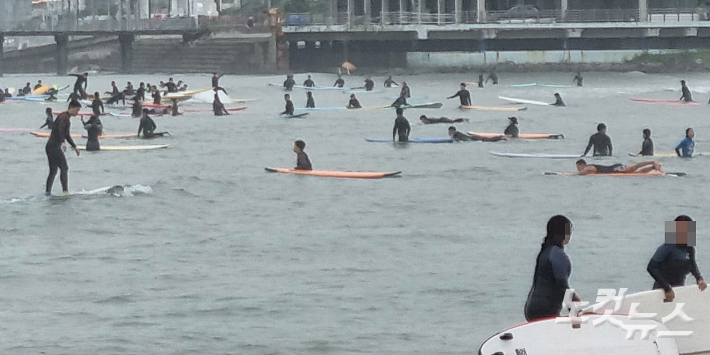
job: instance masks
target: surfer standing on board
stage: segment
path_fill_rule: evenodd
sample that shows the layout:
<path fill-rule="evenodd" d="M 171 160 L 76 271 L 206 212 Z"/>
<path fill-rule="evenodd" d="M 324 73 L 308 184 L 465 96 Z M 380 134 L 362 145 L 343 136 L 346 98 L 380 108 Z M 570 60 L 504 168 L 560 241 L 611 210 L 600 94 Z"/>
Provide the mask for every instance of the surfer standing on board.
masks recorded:
<path fill-rule="evenodd" d="M 572 265 L 568 256 L 564 251 L 564 247 L 570 242 L 572 231 L 572 222 L 566 217 L 559 214 L 550 218 L 547 224 L 547 233 L 536 261 L 532 286 L 529 292 L 524 309 L 525 319 L 529 321 L 543 318 L 556 317 L 560 315 L 566 290 L 570 288 L 569 281 L 572 270 Z M 572 300 L 576 302 L 581 302 L 581 298 L 575 293 Z"/>
<path fill-rule="evenodd" d="M 70 125 L 71 127 L 70 117 L 77 115 L 82 105 L 77 101 L 71 101 L 68 106 L 68 110 L 60 114 L 55 121 L 49 138 L 46 144 L 45 149 L 49 165 L 49 173 L 44 194 L 47 196 L 51 195 L 52 186 L 58 170 L 61 170 L 60 177 L 63 192 L 65 195 L 69 193 L 68 186 L 68 166 L 64 152 L 65 148 L 63 145 L 66 140 L 71 145 L 78 156 L 80 152 L 70 135 Z"/>
<path fill-rule="evenodd" d="M 689 273 L 693 275 L 700 290 L 704 291 L 707 287 L 696 262 L 696 222 L 686 215 L 681 215 L 676 218 L 674 222 L 666 222 L 665 243 L 657 248 L 648 265 L 647 270 L 654 280 L 653 289 L 663 289 L 666 297 L 664 302 L 671 302 L 676 298 L 672 287 L 684 286 L 686 277 Z"/>
<path fill-rule="evenodd" d="M 589 164 L 583 159 L 579 159 L 576 163 L 576 167 L 578 171 L 577 175 L 601 174 L 610 173 L 647 173 L 653 171 L 664 172 L 662 165 L 656 161 L 647 161 L 634 164 L 628 166 L 624 164 L 604 165 Z"/>
<path fill-rule="evenodd" d="M 695 145 L 694 136 L 694 132 L 693 128 L 686 128 L 686 136 L 678 145 L 675 149 L 676 153 L 677 153 L 678 157 L 687 158 L 691 158 L 694 152 Z"/>
<path fill-rule="evenodd" d="M 606 133 L 607 126 L 603 123 L 599 123 L 597 127 L 598 132 L 590 137 L 589 142 L 582 156 L 582 157 L 586 156 L 592 147 L 593 145 L 594 149 L 593 156 L 612 156 L 612 145 L 610 137 Z"/>
<path fill-rule="evenodd" d="M 466 84 L 461 82 L 460 86 L 460 90 L 455 94 L 449 97 L 447 97 L 447 99 L 451 99 L 455 97 L 459 97 L 460 101 L 460 106 L 471 106 L 471 98 L 470 93 L 466 88 Z"/>
<path fill-rule="evenodd" d="M 224 95 L 228 95 L 228 94 L 225 89 L 219 86 L 219 79 L 225 74 L 222 74 L 218 75 L 215 71 L 211 80 L 213 89 L 216 92 L 220 91 L 220 90 L 226 94 Z"/>
<path fill-rule="evenodd" d="M 285 107 L 285 111 L 280 114 L 283 115 L 288 115 L 292 116 L 294 113 L 294 106 L 291 100 L 290 101 L 290 96 L 289 94 L 285 94 L 284 97 L 286 103 Z"/>
<path fill-rule="evenodd" d="M 492 85 L 497 85 L 499 80 L 498 76 L 496 72 L 496 68 L 494 67 L 490 72 L 488 75 L 488 77 L 485 82 L 487 84 L 489 80 L 492 81 Z"/>
<path fill-rule="evenodd" d="M 693 102 L 692 95 L 689 89 L 686 84 L 685 80 L 681 80 L 680 83 L 681 83 L 681 87 L 682 95 L 679 101 L 688 102 Z"/>
<path fill-rule="evenodd" d="M 296 140 L 294 146 L 293 150 L 297 155 L 297 164 L 294 170 L 312 170 L 312 165 L 307 154 L 304 151 L 306 145 L 304 141 L 300 140 Z"/>
<path fill-rule="evenodd" d="M 411 127 L 408 120 L 403 116 L 403 108 L 396 108 L 396 114 L 397 116 L 394 122 L 393 132 L 393 141 L 395 141 L 395 137 L 397 134 L 400 142 L 408 142 L 408 137 L 411 131 Z"/>

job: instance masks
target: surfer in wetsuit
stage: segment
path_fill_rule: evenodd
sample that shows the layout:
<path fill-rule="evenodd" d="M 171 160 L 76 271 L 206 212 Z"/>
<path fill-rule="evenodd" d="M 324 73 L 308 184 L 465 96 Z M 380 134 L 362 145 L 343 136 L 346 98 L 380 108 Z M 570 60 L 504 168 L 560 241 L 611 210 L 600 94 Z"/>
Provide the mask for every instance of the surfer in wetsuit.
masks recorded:
<path fill-rule="evenodd" d="M 296 140 L 294 146 L 293 150 L 297 155 L 297 162 L 295 170 L 312 170 L 312 165 L 307 155 L 304 151 L 306 145 L 304 141 L 300 140 Z"/>
<path fill-rule="evenodd" d="M 568 218 L 562 215 L 554 215 L 547 223 L 547 232 L 536 260 L 532 286 L 527 297 L 524 309 L 525 318 L 529 322 L 539 319 L 559 316 L 562 309 L 564 299 L 567 289 L 570 289 L 569 281 L 572 271 L 572 265 L 568 255 L 564 251 L 564 247 L 570 242 L 572 231 L 572 223 Z M 580 302 L 581 298 L 575 293 L 571 299 L 576 302 Z"/>
<path fill-rule="evenodd" d="M 143 138 L 149 139 L 147 138 L 161 137 L 165 135 L 170 133 L 166 132 L 162 132 L 158 133 L 154 132 L 157 127 L 156 123 L 152 118 L 148 116 L 149 111 L 146 107 L 142 111 L 142 117 L 139 124 L 139 129 L 136 137 L 140 137 L 141 132 L 143 132 Z"/>
<path fill-rule="evenodd" d="M 621 164 L 605 165 L 588 164 L 584 159 L 580 159 L 575 163 L 578 171 L 576 175 L 600 174 L 611 173 L 646 173 L 656 170 L 654 171 L 664 172 L 662 165 L 656 161 L 646 161 L 630 165 Z"/>
<path fill-rule="evenodd" d="M 178 105 L 178 100 L 176 99 L 172 99 L 171 113 L 172 117 L 173 116 L 183 115 L 181 114 L 183 113 L 179 112 Z"/>
<path fill-rule="evenodd" d="M 141 117 L 142 113 L 142 106 L 141 101 L 140 101 L 138 96 L 133 97 L 132 112 L 132 116 L 136 118 Z"/>
<path fill-rule="evenodd" d="M 449 97 L 447 97 L 447 99 L 451 99 L 455 97 L 459 97 L 460 101 L 460 106 L 471 106 L 471 98 L 470 93 L 466 88 L 466 84 L 461 82 L 460 86 L 460 90 L 455 94 Z"/>
<path fill-rule="evenodd" d="M 94 99 L 91 104 L 86 106 L 92 108 L 93 114 L 97 116 L 98 116 L 105 113 L 105 111 L 103 103 L 100 98 L 99 92 L 95 92 L 94 95 Z"/>
<path fill-rule="evenodd" d="M 127 85 L 123 92 L 125 96 L 128 96 L 135 95 L 135 91 L 133 86 L 131 82 L 129 81 L 128 80 Z"/>
<path fill-rule="evenodd" d="M 408 104 L 406 98 L 406 97 L 401 95 L 389 106 L 392 107 L 399 108 L 403 106 L 407 106 Z"/>
<path fill-rule="evenodd" d="M 672 231 L 666 230 L 666 242 L 658 248 L 652 257 L 647 267 L 648 273 L 653 277 L 654 281 L 653 289 L 663 289 L 666 295 L 664 302 L 672 302 L 675 298 L 675 294 L 672 287 L 680 287 L 685 285 L 685 280 L 688 274 L 692 274 L 695 278 L 699 288 L 702 292 L 707 288 L 707 284 L 700 272 L 696 260 L 696 254 L 695 241 L 696 227 L 695 222 L 688 216 L 682 215 L 675 218 L 675 229 Z"/>
<path fill-rule="evenodd" d="M 86 122 L 82 121 L 84 127 L 87 131 L 87 135 L 88 137 L 86 145 L 86 151 L 100 151 L 100 146 L 98 137 L 102 134 L 102 125 L 97 115 L 92 115 L 90 119 Z"/>
<path fill-rule="evenodd" d="M 219 79 L 225 74 L 223 74 L 218 75 L 215 71 L 211 80 L 212 82 L 212 86 L 215 92 L 217 92 L 220 90 L 224 92 L 226 96 L 228 94 L 225 89 L 219 86 Z"/>
<path fill-rule="evenodd" d="M 686 136 L 678 145 L 675 149 L 676 153 L 677 153 L 678 157 L 687 158 L 691 158 L 694 152 L 695 145 L 694 136 L 694 132 L 693 128 L 686 128 Z"/>
<path fill-rule="evenodd" d="M 88 73 L 85 73 L 81 75 L 77 74 L 69 74 L 69 76 L 73 76 L 77 78 L 74 85 L 73 89 L 73 93 L 77 94 L 78 96 L 82 98 L 86 98 L 87 97 L 86 90 L 88 83 Z"/>
<path fill-rule="evenodd" d="M 556 100 L 555 103 L 551 104 L 552 106 L 565 107 L 566 105 L 561 97 L 559 93 L 555 93 L 554 96 Z"/>
<path fill-rule="evenodd" d="M 24 96 L 29 95 L 32 91 L 31 84 L 28 82 L 27 82 L 25 87 L 21 90 L 18 92 L 18 96 Z"/>
<path fill-rule="evenodd" d="M 306 87 L 315 87 L 315 84 L 311 77 L 311 75 L 308 75 L 306 80 L 304 81 L 303 86 Z"/>
<path fill-rule="evenodd" d="M 685 80 L 681 80 L 680 83 L 681 83 L 681 87 L 682 95 L 679 101 L 688 102 L 693 102 L 692 95 L 689 89 L 686 84 Z"/>
<path fill-rule="evenodd" d="M 38 80 L 38 82 L 33 88 L 33 90 L 36 90 L 42 87 L 43 86 L 42 81 L 43 80 Z"/>
<path fill-rule="evenodd" d="M 434 124 L 445 123 L 449 124 L 454 123 L 458 123 L 469 122 L 469 118 L 464 118 L 450 119 L 446 117 L 436 118 L 431 118 L 424 115 L 420 115 L 420 121 L 425 124 Z"/>
<path fill-rule="evenodd" d="M 283 86 L 285 89 L 285 90 L 289 91 L 293 90 L 293 88 L 295 84 L 295 80 L 293 79 L 293 75 L 287 75 L 287 79 L 284 81 Z"/>
<path fill-rule="evenodd" d="M 106 104 L 117 104 L 120 100 L 125 106 L 125 91 L 121 92 L 118 88 L 114 80 L 111 82 L 112 88 L 112 92 L 105 92 L 105 94 L 108 94 L 112 96 L 107 100 Z"/>
<path fill-rule="evenodd" d="M 410 89 L 406 81 L 403 81 L 402 83 L 402 87 L 400 93 L 400 97 L 404 97 L 406 99 L 411 98 Z M 406 106 L 406 101 L 405 104 Z"/>
<path fill-rule="evenodd" d="M 592 147 L 593 145 L 594 149 L 593 156 L 612 156 L 612 145 L 610 137 L 606 133 L 607 126 L 603 123 L 599 123 L 597 127 L 598 132 L 590 136 L 589 142 L 582 156 L 586 156 Z"/>
<path fill-rule="evenodd" d="M 10 93 L 9 88 L 6 88 L 3 95 L 6 99 L 7 98 L 13 97 L 14 96 Z"/>
<path fill-rule="evenodd" d="M 578 87 L 582 87 L 583 85 L 583 80 L 584 80 L 580 72 L 577 72 L 577 73 L 572 82 L 573 83 L 577 82 L 576 83 L 576 84 Z"/>
<path fill-rule="evenodd" d="M 56 101 L 58 100 L 56 96 L 54 95 L 58 94 L 58 90 L 54 88 L 50 88 L 46 93 L 48 95 L 50 95 L 44 100 L 47 101 Z"/>
<path fill-rule="evenodd" d="M 516 138 L 518 138 L 519 132 L 519 130 L 517 126 L 518 122 L 517 117 L 508 117 L 509 121 L 509 126 L 505 129 L 504 134 L 505 135 L 509 137 Z"/>
<path fill-rule="evenodd" d="M 496 72 L 496 68 L 494 67 L 489 74 L 487 79 L 486 79 L 485 83 L 488 83 L 489 80 L 492 81 L 492 85 L 497 85 L 498 83 L 498 76 Z"/>
<path fill-rule="evenodd" d="M 161 96 L 160 92 L 157 88 L 156 86 L 152 86 L 152 90 L 150 90 L 154 93 L 152 93 L 153 101 L 154 104 L 161 104 Z"/>
<path fill-rule="evenodd" d="M 280 114 L 282 115 L 286 115 L 293 116 L 294 114 L 294 106 L 291 100 L 290 101 L 290 96 L 289 94 L 285 94 L 284 97 L 286 103 L 285 107 L 285 111 Z"/>
<path fill-rule="evenodd" d="M 364 86 L 366 91 L 372 91 L 375 85 L 374 81 L 368 76 L 365 80 L 365 86 Z"/>
<path fill-rule="evenodd" d="M 484 74 L 482 73 L 480 74 L 479 75 L 478 82 L 478 86 L 479 88 L 483 88 L 484 86 Z"/>
<path fill-rule="evenodd" d="M 391 74 L 384 82 L 384 87 L 389 88 L 393 87 L 393 85 L 396 86 L 398 85 L 392 78 Z"/>
<path fill-rule="evenodd" d="M 77 115 L 82 105 L 77 101 L 71 101 L 68 107 L 68 110 L 60 114 L 55 121 L 49 138 L 46 144 L 45 149 L 49 165 L 49 173 L 44 194 L 47 196 L 51 195 L 52 186 L 58 170 L 61 170 L 60 177 L 63 193 L 68 195 L 68 165 L 64 153 L 64 149 L 63 145 L 65 141 L 71 145 L 78 156 L 80 152 L 70 135 L 70 125 L 71 127 L 70 117 Z"/>
<path fill-rule="evenodd" d="M 174 93 L 178 91 L 178 87 L 174 82 L 173 78 L 169 78 L 169 80 L 166 84 L 165 82 L 165 87 L 167 88 L 167 92 L 170 93 Z"/>
<path fill-rule="evenodd" d="M 338 75 L 338 79 L 335 81 L 334 86 L 335 87 L 343 88 L 345 83 L 345 82 L 341 75 L 339 73 Z"/>
<path fill-rule="evenodd" d="M 508 140 L 508 137 L 504 135 L 500 136 L 492 137 L 484 137 L 477 135 L 468 135 L 461 132 L 457 131 L 456 127 L 450 126 L 448 129 L 448 133 L 450 137 L 451 137 L 456 141 L 474 141 L 491 142 L 495 142 L 503 140 Z"/>
<path fill-rule="evenodd" d="M 394 122 L 393 133 L 393 141 L 395 141 L 395 135 L 396 137 L 398 134 L 399 142 L 406 142 L 409 140 L 408 137 L 411 131 L 411 127 L 407 119 L 403 115 L 403 108 L 396 108 L 396 114 L 397 116 Z"/>
<path fill-rule="evenodd" d="M 306 107 L 309 108 L 315 108 L 315 102 L 311 91 L 309 91 L 305 94 L 307 95 L 307 100 Z"/>
<path fill-rule="evenodd" d="M 41 129 L 45 127 L 46 127 L 50 130 L 53 130 L 54 120 L 52 109 L 48 107 L 45 111 L 46 115 L 46 119 L 44 124 L 39 128 Z"/>
<path fill-rule="evenodd" d="M 145 101 L 145 96 L 146 90 L 145 83 L 141 82 L 139 85 L 139 87 L 136 92 L 136 95 L 134 99 L 136 101 L 141 101 L 139 102 Z"/>
<path fill-rule="evenodd" d="M 229 115 L 229 113 L 220 99 L 218 93 L 215 93 L 213 103 L 213 111 L 215 116 Z"/>
<path fill-rule="evenodd" d="M 653 156 L 654 154 L 654 147 L 653 142 L 651 138 L 651 133 L 650 129 L 644 129 L 643 132 L 643 136 L 644 140 L 642 144 L 642 148 L 641 151 L 636 155 L 641 156 Z"/>
<path fill-rule="evenodd" d="M 350 99 L 347 108 L 350 109 L 358 109 L 362 108 L 361 104 L 360 104 L 358 99 L 356 98 L 355 94 L 351 94 L 350 97 Z"/>

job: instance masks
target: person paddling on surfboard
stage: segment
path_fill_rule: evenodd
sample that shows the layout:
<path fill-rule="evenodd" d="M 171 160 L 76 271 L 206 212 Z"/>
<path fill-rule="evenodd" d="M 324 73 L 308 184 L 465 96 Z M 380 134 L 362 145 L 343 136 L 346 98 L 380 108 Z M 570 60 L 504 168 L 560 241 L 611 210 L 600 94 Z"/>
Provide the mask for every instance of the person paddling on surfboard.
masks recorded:
<path fill-rule="evenodd" d="M 306 108 L 316 108 L 315 103 L 312 92 L 310 91 L 309 90 L 306 94 L 307 98 Z"/>
<path fill-rule="evenodd" d="M 578 171 L 575 175 L 603 174 L 608 173 L 647 173 L 653 171 L 664 172 L 662 165 L 656 161 L 646 161 L 630 165 L 620 164 L 616 164 L 608 166 L 604 165 L 588 164 L 584 159 L 580 159 L 575 163 Z"/>
<path fill-rule="evenodd" d="M 284 97 L 286 103 L 285 107 L 285 111 L 280 114 L 283 115 L 287 115 L 292 116 L 294 113 L 294 106 L 291 100 L 290 101 L 290 96 L 289 94 L 285 94 Z"/>
<path fill-rule="evenodd" d="M 692 95 L 689 89 L 686 84 L 685 80 L 680 80 L 681 86 L 682 95 L 679 100 L 679 101 L 688 102 L 694 102 L 692 98 Z"/>
<path fill-rule="evenodd" d="M 597 127 L 597 133 L 592 135 L 589 140 L 588 144 L 584 152 L 581 156 L 583 157 L 587 155 L 587 154 L 593 146 L 594 148 L 593 156 L 612 156 L 612 145 L 610 137 L 606 133 L 607 128 L 604 123 L 600 123 Z"/>
<path fill-rule="evenodd" d="M 448 133 L 450 137 L 451 137 L 456 141 L 474 141 L 491 142 L 495 142 L 503 140 L 507 141 L 508 137 L 504 135 L 500 136 L 492 137 L 484 137 L 477 135 L 468 135 L 464 133 L 457 131 L 456 127 L 450 126 L 448 129 Z"/>
<path fill-rule="evenodd" d="M 517 117 L 508 117 L 509 121 L 509 126 L 505 129 L 504 134 L 505 135 L 509 137 L 516 138 L 518 138 L 519 132 L 519 130 L 517 126 L 518 122 Z"/>
<path fill-rule="evenodd" d="M 565 107 L 566 105 L 561 97 L 559 93 L 555 93 L 554 96 L 556 100 L 555 103 L 551 104 L 552 106 Z"/>
<path fill-rule="evenodd" d="M 56 119 L 49 138 L 46 144 L 45 149 L 49 165 L 49 173 L 44 194 L 47 196 L 51 195 L 52 187 L 53 183 L 58 171 L 61 170 L 60 177 L 63 192 L 65 195 L 69 193 L 68 186 L 68 166 L 64 152 L 65 148 L 63 144 L 66 141 L 72 146 L 78 157 L 80 152 L 70 135 L 70 125 L 71 127 L 70 117 L 77 115 L 82 106 L 78 101 L 71 101 L 68 107 L 68 110 L 60 114 Z"/>
<path fill-rule="evenodd" d="M 672 222 L 666 222 L 665 243 L 658 247 L 648 264 L 647 270 L 654 280 L 653 289 L 663 289 L 665 293 L 665 302 L 671 302 L 676 298 L 672 287 L 684 286 L 687 275 L 692 273 L 701 292 L 707 288 L 707 284 L 700 272 L 696 260 L 696 222 L 686 215 L 680 215 Z"/>
<path fill-rule="evenodd" d="M 144 108 L 142 112 L 142 117 L 139 124 L 139 129 L 136 137 L 140 137 L 141 132 L 143 132 L 143 138 L 150 139 L 148 138 L 161 137 L 166 134 L 170 134 L 167 132 L 162 132 L 158 133 L 154 132 L 157 127 L 156 123 L 152 118 L 148 116 L 150 109 Z"/>
<path fill-rule="evenodd" d="M 676 153 L 677 153 L 678 157 L 687 158 L 691 158 L 694 152 L 695 145 L 694 136 L 694 132 L 693 128 L 686 128 L 686 136 L 678 145 L 675 149 Z"/>
<path fill-rule="evenodd" d="M 315 87 L 315 84 L 311 77 L 311 75 L 308 75 L 306 80 L 304 81 L 303 86 L 306 87 Z"/>
<path fill-rule="evenodd" d="M 364 86 L 366 91 L 372 91 L 375 85 L 374 81 L 368 76 L 365 80 L 365 86 Z"/>
<path fill-rule="evenodd" d="M 46 115 L 46 119 L 44 124 L 39 128 L 41 129 L 45 127 L 46 127 L 50 130 L 54 129 L 53 128 L 54 122 L 54 118 L 52 109 L 48 107 L 45 111 Z"/>
<path fill-rule="evenodd" d="M 395 137 L 398 136 L 400 142 L 408 142 L 408 137 L 411 131 L 411 127 L 408 120 L 403 116 L 403 108 L 396 108 L 396 114 L 397 116 L 394 122 L 394 125 L 392 133 L 393 135 L 393 141 L 395 141 Z"/>
<path fill-rule="evenodd" d="M 446 117 L 436 118 L 428 117 L 425 115 L 421 115 L 420 117 L 420 121 L 425 124 L 432 124 L 445 123 L 449 124 L 454 123 L 458 123 L 469 122 L 469 118 L 464 118 L 450 119 Z"/>
<path fill-rule="evenodd" d="M 642 144 L 642 148 L 641 151 L 636 155 L 641 156 L 653 156 L 654 154 L 654 147 L 653 142 L 651 138 L 651 130 L 649 129 L 644 129 L 643 132 L 643 136 L 644 140 Z"/>
<path fill-rule="evenodd" d="M 471 97 L 470 93 L 466 88 L 466 84 L 461 82 L 460 86 L 460 90 L 455 94 L 449 97 L 447 97 L 447 99 L 451 99 L 457 97 L 459 97 L 460 101 L 460 106 L 471 106 Z"/>
<path fill-rule="evenodd" d="M 583 80 L 584 80 L 580 72 L 577 72 L 577 73 L 572 82 L 573 83 L 577 82 L 576 83 L 576 84 L 578 87 L 582 87 L 583 85 Z"/>
<path fill-rule="evenodd" d="M 393 80 L 391 75 L 384 81 L 384 85 L 386 88 L 390 88 L 394 86 L 398 86 L 398 84 Z"/>
<path fill-rule="evenodd" d="M 570 242 L 573 228 L 571 221 L 563 215 L 554 215 L 547 223 L 547 232 L 536 260 L 532 286 L 527 297 L 524 309 L 525 318 L 529 322 L 539 319 L 560 316 L 566 291 L 571 288 L 568 282 L 572 272 L 572 265 L 568 255 L 564 251 L 565 246 Z M 581 302 L 580 296 L 575 293 L 571 299 L 576 302 Z"/>
<path fill-rule="evenodd" d="M 215 116 L 229 115 L 229 113 L 220 99 L 218 93 L 215 93 L 213 103 L 213 111 Z"/>
<path fill-rule="evenodd" d="M 304 151 L 306 145 L 304 141 L 300 140 L 296 140 L 294 146 L 293 150 L 297 155 L 297 162 L 295 170 L 312 170 L 312 165 L 307 154 Z"/>
<path fill-rule="evenodd" d="M 88 151 L 100 151 L 100 145 L 98 137 L 102 134 L 102 125 L 97 115 L 93 115 L 87 122 L 82 121 L 87 132 L 88 140 L 87 138 L 86 149 Z"/>
<path fill-rule="evenodd" d="M 347 108 L 350 109 L 358 109 L 362 108 L 361 104 L 360 104 L 358 99 L 357 99 L 355 94 L 351 94 L 350 97 L 350 99 Z"/>

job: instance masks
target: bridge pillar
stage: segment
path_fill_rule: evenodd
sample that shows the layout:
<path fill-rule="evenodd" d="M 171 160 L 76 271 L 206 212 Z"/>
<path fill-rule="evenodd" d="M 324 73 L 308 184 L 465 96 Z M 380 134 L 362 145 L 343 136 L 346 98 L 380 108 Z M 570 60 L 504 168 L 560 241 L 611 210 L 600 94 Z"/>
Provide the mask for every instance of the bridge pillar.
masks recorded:
<path fill-rule="evenodd" d="M 353 21 L 355 13 L 354 14 L 355 11 L 354 0 L 347 0 L 347 28 L 351 28 L 353 25 Z"/>
<path fill-rule="evenodd" d="M 134 36 L 127 34 L 119 35 L 119 39 L 121 50 L 121 69 L 123 74 L 132 74 L 133 70 L 132 66 L 133 58 L 133 48 Z"/>
<path fill-rule="evenodd" d="M 0 33 L 0 77 L 4 76 L 3 75 L 3 62 L 4 42 L 4 34 Z"/>
<path fill-rule="evenodd" d="M 455 23 L 460 24 L 458 23 L 462 23 L 462 14 L 463 0 L 454 0 L 455 8 L 454 6 L 455 16 Z"/>
<path fill-rule="evenodd" d="M 560 16 L 561 22 L 565 22 L 566 20 L 566 14 L 568 7 L 568 0 L 560 0 Z"/>
<path fill-rule="evenodd" d="M 68 36 L 64 34 L 55 34 L 56 48 L 56 57 L 57 71 L 57 75 L 61 76 L 65 76 L 67 74 L 68 56 Z"/>
<path fill-rule="evenodd" d="M 371 0 L 363 0 L 364 2 L 364 19 L 365 25 L 370 25 L 371 21 L 372 8 L 372 4 Z"/>
<path fill-rule="evenodd" d="M 477 0 L 477 22 L 480 23 L 485 23 L 486 21 L 486 1 L 484 0 Z"/>
<path fill-rule="evenodd" d="M 443 13 L 445 13 L 445 4 L 446 0 L 437 0 L 437 23 L 438 25 L 442 25 L 446 22 L 444 18 Z"/>
<path fill-rule="evenodd" d="M 647 0 L 639 0 L 639 17 L 636 21 L 643 22 L 647 22 L 648 20 L 648 15 Z"/>
<path fill-rule="evenodd" d="M 389 9 L 389 0 L 382 0 L 381 19 L 381 24 L 384 25 L 389 23 L 389 20 L 388 15 L 390 10 Z"/>

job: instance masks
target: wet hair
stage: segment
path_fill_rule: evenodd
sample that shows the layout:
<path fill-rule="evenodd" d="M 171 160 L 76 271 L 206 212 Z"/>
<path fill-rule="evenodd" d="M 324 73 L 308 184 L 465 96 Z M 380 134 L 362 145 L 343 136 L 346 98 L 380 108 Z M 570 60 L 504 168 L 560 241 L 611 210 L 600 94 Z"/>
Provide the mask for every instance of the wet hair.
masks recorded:
<path fill-rule="evenodd" d="M 421 115 L 420 118 L 421 119 L 425 119 L 428 118 L 424 115 Z"/>
<path fill-rule="evenodd" d="M 580 159 L 574 164 L 579 165 L 587 165 L 587 163 L 584 159 Z"/>
<path fill-rule="evenodd" d="M 142 112 L 145 113 L 149 113 L 150 110 L 147 108 L 143 108 Z"/>
<path fill-rule="evenodd" d="M 396 114 L 398 115 L 402 115 L 403 113 L 403 109 L 401 108 L 397 108 L 396 110 Z"/>
<path fill-rule="evenodd" d="M 284 98 L 290 98 L 290 94 L 286 94 L 285 93 Z"/>
<path fill-rule="evenodd" d="M 312 96 L 312 92 L 310 91 L 309 90 L 306 94 L 308 95 L 306 96 L 310 96 L 308 97 Z"/>
<path fill-rule="evenodd" d="M 601 123 L 597 125 L 597 130 L 598 132 L 602 130 L 607 128 L 605 124 L 603 123 Z"/>
<path fill-rule="evenodd" d="M 304 150 L 306 145 L 304 141 L 300 140 L 296 140 L 295 142 L 295 146 L 296 146 L 302 151 Z"/>
<path fill-rule="evenodd" d="M 692 218 L 686 215 L 678 215 L 680 216 L 676 217 L 675 221 L 693 221 Z"/>
<path fill-rule="evenodd" d="M 351 94 L 350 97 L 351 99 L 355 98 L 355 94 Z"/>
<path fill-rule="evenodd" d="M 82 75 L 87 76 L 89 75 L 88 72 L 86 72 Z"/>
<path fill-rule="evenodd" d="M 513 124 L 517 124 L 516 125 L 518 124 L 518 120 L 517 117 L 511 116 L 513 117 L 508 117 L 509 120 L 513 122 Z"/>
<path fill-rule="evenodd" d="M 454 130 L 455 132 L 456 128 L 455 126 L 449 126 L 448 130 L 450 130 L 448 131 Z"/>
<path fill-rule="evenodd" d="M 543 241 L 541 248 L 541 252 L 547 247 L 551 245 L 555 245 L 563 249 L 563 242 L 565 239 L 567 234 L 571 232 L 571 227 L 572 223 L 568 218 L 562 215 L 555 215 L 549 219 L 546 227 L 547 231 L 546 235 Z"/>
<path fill-rule="evenodd" d="M 50 114 L 48 113 L 52 113 L 52 109 L 48 107 L 47 109 L 46 107 L 45 113 Z"/>
<path fill-rule="evenodd" d="M 686 132 L 686 136 L 687 138 L 690 131 L 692 128 L 693 127 L 690 127 L 686 129 L 685 134 Z"/>
<path fill-rule="evenodd" d="M 460 83 L 460 86 L 462 86 L 466 87 L 466 83 L 462 83 L 464 82 Z"/>
<path fill-rule="evenodd" d="M 644 128 L 643 133 L 646 137 L 650 137 L 651 135 L 651 130 L 649 129 L 645 129 Z"/>
<path fill-rule="evenodd" d="M 82 106 L 82 104 L 76 100 L 72 100 L 69 104 L 68 107 L 71 108 L 77 108 L 75 107 L 81 108 Z"/>
<path fill-rule="evenodd" d="M 100 97 L 100 93 L 99 92 L 95 92 L 94 95 L 97 99 L 98 98 Z"/>

